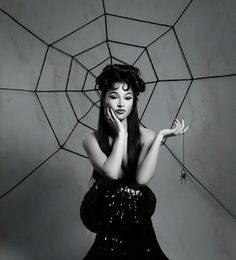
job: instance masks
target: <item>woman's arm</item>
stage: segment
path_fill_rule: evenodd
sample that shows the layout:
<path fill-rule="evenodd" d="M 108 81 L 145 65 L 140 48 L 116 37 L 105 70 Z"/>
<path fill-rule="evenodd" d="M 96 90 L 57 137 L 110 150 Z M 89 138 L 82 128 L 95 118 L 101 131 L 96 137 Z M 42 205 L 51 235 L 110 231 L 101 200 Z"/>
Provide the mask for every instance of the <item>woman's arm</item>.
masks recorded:
<path fill-rule="evenodd" d="M 127 138 L 124 128 L 120 121 L 116 117 L 112 109 L 106 107 L 106 114 L 110 125 L 116 133 L 112 150 L 108 158 L 101 149 L 96 138 L 95 133 L 90 134 L 84 138 L 82 143 L 85 150 L 91 163 L 96 171 L 100 173 L 102 176 L 107 177 L 114 179 L 117 179 L 121 170 L 121 168 L 125 138 Z"/>
<path fill-rule="evenodd" d="M 159 132 L 156 136 L 153 132 L 149 130 L 149 131 L 144 139 L 144 144 L 140 153 L 140 155 L 137 168 L 137 182 L 141 184 L 145 184 L 153 177 L 156 167 L 158 157 L 161 144 L 163 138 L 170 136 L 174 136 L 176 135 L 185 133 L 189 128 L 191 126 L 189 126 L 184 129 L 184 122 L 182 118 L 182 124 L 176 119 L 174 123 L 177 126 L 173 129 L 164 129 Z"/>
<path fill-rule="evenodd" d="M 140 153 L 140 155 L 137 168 L 137 177 L 136 181 L 140 184 L 145 184 L 153 177 L 155 170 L 161 144 L 163 138 L 162 134 L 159 133 L 158 135 L 149 134 L 149 136 L 145 137 L 144 143 L 142 149 Z"/>
<path fill-rule="evenodd" d="M 94 169 L 103 176 L 108 178 L 117 179 L 121 168 L 122 159 L 122 155 L 125 137 L 123 133 L 118 134 L 116 138 L 115 139 L 111 154 L 110 154 L 108 158 L 103 152 L 100 147 L 96 138 L 95 133 L 90 134 L 84 138 L 82 143 L 84 148 L 91 163 Z"/>

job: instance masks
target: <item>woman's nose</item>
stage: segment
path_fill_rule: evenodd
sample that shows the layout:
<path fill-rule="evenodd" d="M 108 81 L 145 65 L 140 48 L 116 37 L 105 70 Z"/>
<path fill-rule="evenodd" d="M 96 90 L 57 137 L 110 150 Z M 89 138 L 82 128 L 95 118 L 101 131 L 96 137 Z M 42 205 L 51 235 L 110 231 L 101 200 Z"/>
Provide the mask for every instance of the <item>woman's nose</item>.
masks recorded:
<path fill-rule="evenodd" d="M 124 105 L 122 100 L 120 99 L 118 103 L 118 107 L 123 107 Z"/>

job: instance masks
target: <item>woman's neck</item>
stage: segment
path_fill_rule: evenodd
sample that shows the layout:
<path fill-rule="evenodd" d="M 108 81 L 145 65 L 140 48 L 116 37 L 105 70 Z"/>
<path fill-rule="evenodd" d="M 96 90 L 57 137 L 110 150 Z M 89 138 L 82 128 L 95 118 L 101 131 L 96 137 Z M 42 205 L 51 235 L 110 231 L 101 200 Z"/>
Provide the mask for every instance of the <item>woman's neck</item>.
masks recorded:
<path fill-rule="evenodd" d="M 126 118 L 120 122 L 122 123 L 122 124 L 126 132 L 128 132 L 128 128 L 127 125 L 128 127 L 127 118 Z"/>

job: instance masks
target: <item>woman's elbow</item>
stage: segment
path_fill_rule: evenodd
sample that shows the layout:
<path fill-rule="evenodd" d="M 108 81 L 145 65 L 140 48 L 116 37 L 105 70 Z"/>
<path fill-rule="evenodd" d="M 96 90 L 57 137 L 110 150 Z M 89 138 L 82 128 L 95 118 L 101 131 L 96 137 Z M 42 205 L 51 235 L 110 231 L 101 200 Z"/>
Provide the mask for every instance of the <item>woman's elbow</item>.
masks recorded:
<path fill-rule="evenodd" d="M 116 170 L 111 168 L 104 165 L 103 166 L 101 170 L 101 172 L 103 176 L 108 178 L 111 179 L 118 179 L 118 172 L 116 172 Z"/>
<path fill-rule="evenodd" d="M 149 178 L 147 178 L 143 176 L 140 176 L 136 178 L 136 182 L 141 185 L 145 185 L 149 182 Z"/>

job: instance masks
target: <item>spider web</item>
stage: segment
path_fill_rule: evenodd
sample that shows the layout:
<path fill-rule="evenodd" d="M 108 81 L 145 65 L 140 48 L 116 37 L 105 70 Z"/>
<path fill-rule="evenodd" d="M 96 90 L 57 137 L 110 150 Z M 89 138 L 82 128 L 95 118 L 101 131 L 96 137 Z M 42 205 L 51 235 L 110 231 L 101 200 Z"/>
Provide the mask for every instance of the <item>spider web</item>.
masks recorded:
<path fill-rule="evenodd" d="M 144 119 L 155 91 L 156 93 L 160 84 L 170 82 L 180 82 L 186 84 L 186 89 L 179 106 L 173 119 L 178 117 L 182 106 L 192 86 L 194 81 L 212 78 L 219 78 L 236 76 L 236 74 L 219 75 L 204 77 L 194 77 L 190 66 L 184 52 L 176 30 L 176 25 L 194 0 L 190 1 L 173 25 L 157 23 L 114 14 L 107 12 L 104 0 L 102 0 L 103 8 L 103 14 L 99 16 L 73 31 L 52 43 L 47 43 L 3 10 L 0 10 L 11 19 L 30 34 L 46 46 L 46 50 L 37 83 L 34 90 L 1 88 L 3 90 L 30 92 L 34 94 L 38 101 L 49 126 L 58 145 L 58 149 L 7 191 L 0 196 L 1 199 L 15 189 L 31 176 L 61 149 L 87 159 L 86 155 L 71 148 L 69 144 L 76 130 L 80 127 L 91 130 L 95 130 L 97 122 L 86 120 L 91 114 L 98 116 L 100 96 L 100 92 L 96 89 L 95 80 L 105 65 L 114 63 L 131 64 L 140 68 L 144 78 L 148 94 L 140 109 L 140 123 L 145 127 L 147 127 Z M 55 127 L 45 106 L 45 100 L 51 95 L 60 95 L 64 95 L 63 99 L 66 99 L 68 105 L 66 109 L 70 109 L 73 113 L 73 127 L 68 130 L 64 135 L 60 135 Z M 174 51 L 180 53 L 182 69 L 176 73 L 170 73 L 166 76 L 163 72 L 162 65 L 159 61 L 162 57 L 158 50 L 158 45 L 168 44 L 169 37 L 175 42 Z M 67 76 L 59 80 L 65 84 L 56 84 L 52 89 L 45 87 L 44 79 L 50 76 L 50 70 L 48 64 L 52 60 L 55 53 L 61 57 L 62 63 L 67 65 Z M 230 210 L 201 182 L 196 177 L 172 151 L 165 140 L 163 145 L 183 168 L 185 172 L 207 191 L 234 219 L 236 218 Z M 122 41 L 116 37 L 123 26 L 129 26 L 132 35 L 126 35 Z M 80 113 L 76 107 L 77 97 L 87 103 L 85 109 Z M 95 36 L 91 37 L 91 42 L 83 42 L 84 35 L 90 31 L 97 32 Z M 81 76 L 77 80 L 78 84 L 75 86 L 72 79 L 76 77 L 77 73 Z M 75 46 L 70 43 L 77 40 L 82 45 Z M 145 37 L 146 28 L 153 33 Z M 142 31 L 145 36 L 139 37 L 138 31 Z"/>

